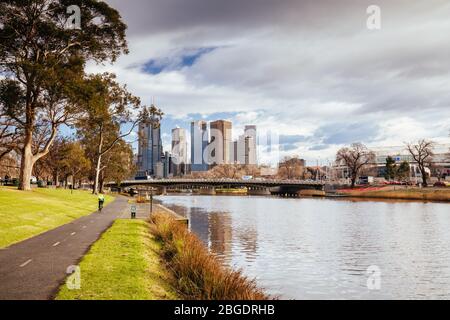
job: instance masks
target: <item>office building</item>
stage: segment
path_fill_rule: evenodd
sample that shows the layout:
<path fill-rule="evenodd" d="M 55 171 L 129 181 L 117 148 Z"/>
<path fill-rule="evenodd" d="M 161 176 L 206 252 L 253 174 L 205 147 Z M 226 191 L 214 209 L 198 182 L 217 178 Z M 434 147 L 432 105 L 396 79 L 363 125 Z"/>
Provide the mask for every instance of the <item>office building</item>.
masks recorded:
<path fill-rule="evenodd" d="M 254 125 L 246 125 L 244 131 L 244 135 L 248 137 L 251 137 L 251 144 L 248 149 L 248 158 L 250 162 L 249 164 L 252 164 L 257 165 L 258 160 L 257 157 L 257 142 L 258 144 L 257 137 L 257 127 Z"/>
<path fill-rule="evenodd" d="M 209 142 L 209 138 L 207 124 L 205 121 L 195 121 L 191 123 L 191 171 L 207 171 L 209 167 L 207 161 L 204 156 L 205 151 L 207 148 Z"/>
<path fill-rule="evenodd" d="M 232 140 L 232 124 L 230 121 L 222 120 L 218 120 L 210 123 L 210 127 L 211 133 L 211 145 L 214 146 L 212 153 L 213 165 L 220 164 L 228 164 L 232 162 L 231 156 L 232 154 L 231 150 L 233 141 Z"/>
<path fill-rule="evenodd" d="M 137 176 L 156 176 L 156 167 L 157 163 L 161 162 L 162 158 L 163 148 L 162 149 L 161 131 L 160 126 L 156 124 L 156 121 L 150 119 L 140 123 L 138 133 L 139 137 L 138 150 L 138 155 L 137 162 L 138 172 Z"/>
<path fill-rule="evenodd" d="M 172 146 L 173 168 L 173 175 L 178 176 L 186 174 L 187 168 L 187 161 L 188 163 L 187 154 L 187 137 L 186 130 L 182 128 L 176 128 L 172 130 Z"/>
<path fill-rule="evenodd" d="M 250 136 L 243 135 L 242 134 L 237 142 L 237 146 L 236 163 L 246 165 L 255 165 L 256 163 L 256 152 L 255 148 L 256 146 L 254 142 L 254 138 Z"/>

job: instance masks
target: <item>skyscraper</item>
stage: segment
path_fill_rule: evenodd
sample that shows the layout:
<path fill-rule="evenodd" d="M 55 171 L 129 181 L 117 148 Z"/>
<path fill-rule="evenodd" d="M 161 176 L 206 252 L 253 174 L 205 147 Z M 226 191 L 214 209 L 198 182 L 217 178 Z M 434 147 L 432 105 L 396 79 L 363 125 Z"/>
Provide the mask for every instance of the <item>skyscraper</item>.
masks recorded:
<path fill-rule="evenodd" d="M 243 135 L 242 134 L 237 142 L 237 163 L 245 165 L 255 165 L 256 163 L 256 157 L 255 159 L 256 153 L 254 147 L 255 147 L 254 140 L 255 139 L 251 136 Z"/>
<path fill-rule="evenodd" d="M 191 124 L 191 171 L 207 171 L 209 167 L 207 162 L 204 156 L 204 153 L 208 145 L 209 141 L 209 137 L 207 127 L 207 123 L 204 121 L 192 121 Z"/>
<path fill-rule="evenodd" d="M 231 159 L 232 155 L 232 149 L 231 151 L 233 141 L 232 140 L 232 124 L 230 121 L 222 120 L 218 120 L 210 123 L 210 127 L 211 131 L 211 143 L 214 147 L 212 156 L 214 164 L 227 164 L 231 163 L 233 159 Z"/>
<path fill-rule="evenodd" d="M 186 130 L 182 128 L 176 128 L 172 130 L 172 153 L 174 170 L 173 174 L 177 176 L 178 175 L 182 175 L 186 173 L 187 157 L 187 139 Z"/>
<path fill-rule="evenodd" d="M 251 137 L 251 145 L 248 146 L 248 158 L 250 163 L 246 163 L 249 164 L 257 165 L 257 127 L 254 125 L 246 125 L 244 131 L 244 135 L 248 137 Z"/>
<path fill-rule="evenodd" d="M 138 157 L 137 161 L 138 169 L 138 176 L 154 176 L 156 173 L 156 168 L 157 164 L 161 162 L 163 150 L 162 149 L 161 131 L 159 125 L 155 125 L 155 121 L 149 120 L 141 122 L 139 125 L 139 130 Z"/>

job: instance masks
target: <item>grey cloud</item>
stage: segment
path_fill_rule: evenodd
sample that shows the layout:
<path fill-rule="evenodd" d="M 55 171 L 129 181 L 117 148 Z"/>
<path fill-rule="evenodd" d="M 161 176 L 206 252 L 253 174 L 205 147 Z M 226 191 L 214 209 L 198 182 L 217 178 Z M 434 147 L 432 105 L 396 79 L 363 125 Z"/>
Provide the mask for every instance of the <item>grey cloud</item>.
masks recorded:
<path fill-rule="evenodd" d="M 280 134 L 279 139 L 280 144 L 293 144 L 303 142 L 307 140 L 307 137 L 300 135 L 281 135 Z"/>
<path fill-rule="evenodd" d="M 285 136 L 282 144 L 288 149 L 314 143 L 310 150 L 319 152 L 329 146 L 361 141 L 366 142 L 375 141 L 380 133 L 380 124 L 401 117 L 409 117 L 425 129 L 436 121 L 450 117 L 450 92 L 447 87 L 450 80 L 450 43 L 447 38 L 450 31 L 450 3 L 446 0 L 376 0 L 382 11 L 382 30 L 372 31 L 366 29 L 366 8 L 373 0 L 244 0 L 217 1 L 213 0 L 107 0 L 118 9 L 129 26 L 130 42 L 140 40 L 138 65 L 150 61 L 164 61 L 174 53 L 189 48 L 218 48 L 202 55 L 183 68 L 159 68 L 153 64 L 151 83 L 146 88 L 143 84 L 148 78 L 137 81 L 144 97 L 157 96 L 164 104 L 165 112 L 173 114 L 195 112 L 203 114 L 217 112 L 239 112 L 263 110 L 257 120 L 275 126 L 282 124 L 294 128 L 301 134 Z M 148 48 L 149 57 L 142 58 L 142 53 Z M 149 50 L 157 47 L 161 50 Z"/>
<path fill-rule="evenodd" d="M 319 144 L 320 145 L 315 145 L 309 148 L 308 149 L 308 150 L 313 151 L 318 151 L 325 150 L 329 148 L 329 145 Z"/>
<path fill-rule="evenodd" d="M 319 28 L 324 28 L 332 23 L 342 23 L 342 21 L 351 21 L 350 16 L 354 15 L 355 10 L 364 12 L 371 1 L 365 0 L 361 1 L 341 0 L 338 5 L 334 0 L 250 0 L 229 0 L 225 1 L 213 0 L 133 0 L 131 5 L 129 1 L 117 0 L 106 0 L 109 4 L 118 9 L 129 25 L 131 35 L 150 33 L 164 33 L 191 30 L 202 28 L 218 29 L 225 28 L 231 30 L 239 37 L 238 31 L 244 29 L 257 29 L 267 25 L 284 28 L 317 30 Z M 388 0 L 378 1 L 388 3 Z"/>
<path fill-rule="evenodd" d="M 285 144 L 280 146 L 281 151 L 292 151 L 298 149 L 298 145 L 294 144 Z"/>
<path fill-rule="evenodd" d="M 323 144 L 334 145 L 349 144 L 362 141 L 366 142 L 370 142 L 374 141 L 380 130 L 379 125 L 372 122 L 363 122 L 359 123 L 350 123 L 352 124 L 335 123 L 329 124 L 321 127 L 316 131 L 315 136 L 316 138 L 321 140 Z"/>

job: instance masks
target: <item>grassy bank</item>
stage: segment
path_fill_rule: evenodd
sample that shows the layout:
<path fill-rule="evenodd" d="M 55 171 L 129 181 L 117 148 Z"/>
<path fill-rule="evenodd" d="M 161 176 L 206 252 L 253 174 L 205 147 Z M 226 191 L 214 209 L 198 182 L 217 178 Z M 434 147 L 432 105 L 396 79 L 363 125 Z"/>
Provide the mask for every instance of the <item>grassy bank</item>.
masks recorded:
<path fill-rule="evenodd" d="M 337 193 L 344 195 L 352 197 L 373 198 L 407 200 L 436 201 L 450 201 L 450 188 L 445 189 L 431 188 L 396 188 L 388 187 L 386 188 L 382 188 L 378 190 L 347 190 Z"/>
<path fill-rule="evenodd" d="M 244 277 L 240 271 L 234 271 L 222 266 L 215 257 L 211 255 L 201 241 L 194 235 L 188 231 L 186 227 L 167 214 L 157 213 L 152 216 L 151 232 L 162 245 L 160 253 L 171 271 L 173 284 L 183 298 L 197 300 L 262 300 L 270 298 L 263 291 L 256 286 L 255 282 Z"/>
<path fill-rule="evenodd" d="M 80 263 L 81 277 L 81 290 L 69 290 L 64 284 L 56 297 L 60 300 L 128 300 L 177 299 L 175 292 L 168 283 L 168 275 L 161 263 L 159 256 L 160 244 L 150 235 L 148 223 L 142 220 L 117 220 L 113 225 L 93 246 L 89 252 Z"/>
<path fill-rule="evenodd" d="M 97 209 L 97 197 L 86 191 L 73 191 L 61 189 L 35 189 L 29 192 L 18 191 L 14 188 L 0 187 L 0 249 L 12 244 L 26 239 L 62 225 L 68 223 L 73 220 L 91 213 Z M 106 205 L 114 199 L 110 196 L 106 196 Z"/>

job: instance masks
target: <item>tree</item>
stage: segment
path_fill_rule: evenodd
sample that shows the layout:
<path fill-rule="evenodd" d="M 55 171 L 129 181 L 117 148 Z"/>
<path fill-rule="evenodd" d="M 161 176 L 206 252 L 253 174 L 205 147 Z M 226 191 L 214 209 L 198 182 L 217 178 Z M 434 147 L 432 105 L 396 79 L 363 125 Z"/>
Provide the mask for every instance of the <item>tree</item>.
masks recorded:
<path fill-rule="evenodd" d="M 35 162 L 47 154 L 56 137 L 60 125 L 69 122 L 77 111 L 76 104 L 71 103 L 73 96 L 82 93 L 76 88 L 77 80 L 83 75 L 85 63 L 89 60 L 100 62 L 107 60 L 114 62 L 120 54 L 128 52 L 125 37 L 126 26 L 121 20 L 119 13 L 104 2 L 89 0 L 9 0 L 0 2 L 0 70 L 6 78 L 0 84 L 2 94 L 0 107 L 22 134 L 21 145 L 20 190 L 30 190 L 30 177 Z M 74 5 L 80 7 L 82 18 L 79 30 L 67 27 L 71 15 L 67 13 L 68 8 Z M 47 126 L 49 133 L 43 147 L 33 151 L 34 135 L 37 129 Z"/>
<path fill-rule="evenodd" d="M 72 177 L 72 190 L 75 186 L 76 180 L 81 172 L 84 172 L 89 170 L 91 166 L 91 163 L 87 157 L 85 152 L 82 146 L 79 142 L 74 141 L 68 143 L 65 147 L 63 152 L 64 156 L 60 162 L 61 167 L 63 168 L 66 173 Z"/>
<path fill-rule="evenodd" d="M 3 102 L 0 100 L 0 161 L 11 152 L 17 149 L 18 143 L 19 133 L 12 120 L 8 118 L 4 112 L 2 115 L 3 110 L 2 109 Z M 0 99 L 4 95 L 0 91 Z M 1 86 L 0 89 L 1 91 Z"/>
<path fill-rule="evenodd" d="M 421 173 L 422 177 L 422 183 L 424 187 L 428 187 L 427 178 L 428 178 L 427 167 L 430 167 L 433 155 L 434 142 L 423 139 L 415 143 L 411 143 L 407 144 L 407 148 L 412 157 L 417 164 Z"/>
<path fill-rule="evenodd" d="M 159 123 L 163 113 L 153 105 L 149 108 L 145 107 L 140 111 L 138 110 L 140 106 L 140 99 L 128 92 L 126 86 L 119 85 L 115 80 L 115 76 L 111 74 L 106 73 L 99 75 L 91 75 L 85 79 L 83 87 L 84 97 L 78 101 L 85 114 L 77 121 L 77 133 L 86 148 L 90 149 L 89 153 L 94 166 L 95 173 L 94 178 L 93 193 L 98 193 L 99 189 L 99 182 L 100 174 L 104 167 L 102 163 L 102 158 L 108 153 L 124 138 L 131 134 L 139 122 L 151 119 Z"/>
<path fill-rule="evenodd" d="M 115 182 L 119 184 L 126 179 L 133 175 L 136 171 L 136 166 L 134 162 L 134 156 L 132 148 L 127 142 L 121 139 L 105 157 L 103 161 L 104 166 L 100 176 L 99 191 L 103 193 L 103 188 L 105 181 L 111 181 Z"/>
<path fill-rule="evenodd" d="M 278 176 L 283 179 L 299 179 L 303 177 L 305 170 L 305 164 L 304 160 L 300 159 L 296 156 L 292 157 L 285 157 L 282 162 L 279 163 Z"/>
<path fill-rule="evenodd" d="M 0 177 L 3 178 L 9 177 L 7 179 L 16 178 L 19 176 L 19 162 L 20 160 L 16 152 L 13 151 L 5 156 L 1 159 L 0 160 Z"/>
<path fill-rule="evenodd" d="M 351 187 L 353 188 L 360 173 L 363 168 L 367 167 L 371 163 L 375 161 L 375 153 L 369 150 L 366 146 L 361 143 L 355 143 L 350 146 L 350 148 L 346 147 L 340 149 L 337 153 L 336 162 L 343 162 L 348 168 L 349 172 L 349 176 L 351 180 Z"/>
<path fill-rule="evenodd" d="M 409 178 L 410 176 L 410 166 L 408 162 L 407 161 L 403 161 L 397 168 L 396 166 L 395 176 L 400 180 L 405 180 Z"/>
<path fill-rule="evenodd" d="M 209 178 L 219 178 L 237 179 L 242 177 L 244 171 L 243 170 L 244 165 L 232 164 L 220 164 L 215 166 L 213 166 L 215 167 L 208 171 L 208 174 Z"/>
<path fill-rule="evenodd" d="M 386 167 L 385 178 L 386 180 L 390 180 L 395 179 L 396 169 L 396 161 L 390 156 L 389 155 L 386 159 Z"/>
<path fill-rule="evenodd" d="M 54 143 L 50 146 L 49 151 L 46 155 L 38 160 L 35 165 L 39 168 L 46 168 L 52 180 L 54 186 L 58 187 L 60 184 L 60 179 L 64 172 L 64 165 L 62 162 L 64 158 L 65 154 L 66 147 L 69 142 L 68 138 L 62 137 L 56 137 Z"/>

